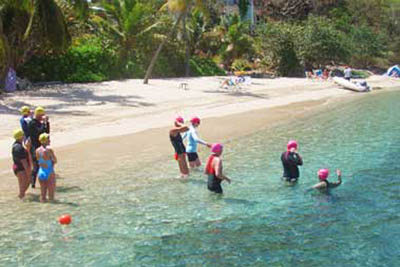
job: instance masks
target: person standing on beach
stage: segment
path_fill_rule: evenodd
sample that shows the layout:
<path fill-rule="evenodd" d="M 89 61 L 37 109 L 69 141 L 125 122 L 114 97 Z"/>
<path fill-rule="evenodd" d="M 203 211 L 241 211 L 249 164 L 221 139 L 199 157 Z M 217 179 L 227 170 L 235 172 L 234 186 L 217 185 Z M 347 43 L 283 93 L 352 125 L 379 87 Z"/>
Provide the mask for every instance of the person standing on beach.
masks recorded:
<path fill-rule="evenodd" d="M 48 133 L 43 133 L 39 136 L 39 140 L 42 145 L 35 151 L 39 166 L 38 175 L 39 180 L 40 184 L 41 194 L 40 202 L 47 202 L 47 193 L 50 201 L 54 201 L 56 182 L 55 174 L 54 170 L 54 166 L 57 162 L 57 159 L 53 150 L 50 146 L 50 139 Z"/>
<path fill-rule="evenodd" d="M 201 166 L 201 162 L 197 153 L 197 144 L 199 143 L 208 147 L 211 147 L 211 145 L 204 141 L 200 139 L 197 133 L 196 129 L 200 124 L 200 120 L 198 117 L 194 117 L 190 120 L 191 124 L 189 127 L 189 131 L 185 132 L 183 139 L 188 138 L 187 146 L 186 151 L 188 158 L 189 164 L 192 169 L 197 168 Z"/>
<path fill-rule="evenodd" d="M 352 74 L 352 69 L 348 66 L 347 65 L 344 71 L 344 78 L 349 81 L 351 80 Z"/>
<path fill-rule="evenodd" d="M 330 189 L 336 188 L 337 187 L 341 185 L 342 181 L 341 176 L 341 172 L 339 169 L 336 171 L 338 179 L 338 181 L 336 182 L 329 182 L 327 179 L 329 175 L 329 170 L 327 169 L 320 169 L 318 172 L 319 181 L 321 181 L 318 183 L 311 187 L 314 189 L 316 189 L 322 191 L 327 191 Z"/>
<path fill-rule="evenodd" d="M 31 141 L 32 147 L 31 152 L 32 156 L 33 168 L 31 178 L 32 188 L 35 188 L 37 174 L 39 169 L 39 166 L 37 160 L 35 150 L 41 146 L 41 144 L 39 140 L 39 136 L 43 133 L 50 133 L 50 124 L 46 115 L 45 117 L 45 111 L 43 107 L 37 107 L 34 113 L 34 117 L 28 124 L 28 130 Z"/>
<path fill-rule="evenodd" d="M 297 149 L 298 145 L 296 141 L 292 140 L 288 142 L 287 147 L 287 151 L 282 153 L 281 158 L 282 163 L 283 167 L 283 180 L 284 180 L 291 183 L 296 183 L 300 175 L 298 166 L 300 166 L 304 163 L 301 157 L 297 152 Z"/>
<path fill-rule="evenodd" d="M 211 154 L 208 159 L 207 162 L 205 170 L 205 174 L 208 175 L 208 190 L 220 194 L 224 193 L 223 192 L 221 185 L 221 181 L 225 180 L 229 183 L 231 183 L 231 180 L 226 176 L 223 173 L 222 159 L 219 157 L 222 155 L 223 149 L 223 145 L 218 143 L 217 144 L 213 144 L 211 148 Z"/>
<path fill-rule="evenodd" d="M 20 129 L 16 129 L 13 134 L 15 141 L 12 146 L 13 170 L 14 174 L 18 179 L 19 189 L 19 193 L 18 198 L 23 199 L 28 188 L 29 188 L 31 173 L 31 164 L 29 158 L 29 153 L 27 149 L 23 146 L 24 132 Z"/>
<path fill-rule="evenodd" d="M 189 128 L 188 127 L 184 125 L 184 119 L 180 116 L 179 116 L 175 119 L 174 126 L 169 132 L 169 135 L 171 143 L 174 148 L 175 152 L 175 159 L 177 160 L 181 175 L 182 178 L 187 178 L 188 174 L 189 176 L 189 171 L 186 160 L 186 149 L 183 143 L 183 140 L 181 134 L 189 130 Z"/>
<path fill-rule="evenodd" d="M 22 116 L 20 119 L 20 124 L 21 128 L 23 131 L 25 139 L 26 141 L 29 137 L 29 132 L 28 125 L 31 120 L 32 120 L 31 111 L 29 107 L 27 106 L 23 106 L 20 110 Z"/>

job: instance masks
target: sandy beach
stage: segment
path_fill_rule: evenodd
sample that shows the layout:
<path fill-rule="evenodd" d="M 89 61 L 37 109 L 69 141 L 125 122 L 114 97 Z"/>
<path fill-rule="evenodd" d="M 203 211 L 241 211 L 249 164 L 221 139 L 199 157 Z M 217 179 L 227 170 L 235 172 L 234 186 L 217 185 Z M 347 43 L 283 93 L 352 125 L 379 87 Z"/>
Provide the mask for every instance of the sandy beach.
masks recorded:
<path fill-rule="evenodd" d="M 178 113 L 188 119 L 195 114 L 203 119 L 200 134 L 204 139 L 212 141 L 225 141 L 249 134 L 260 129 L 317 111 L 323 106 L 366 96 L 368 94 L 359 94 L 340 89 L 331 81 L 315 81 L 298 78 L 253 79 L 251 86 L 244 86 L 238 91 L 218 89 L 223 77 L 203 77 L 199 78 L 154 79 L 150 81 L 150 85 L 143 85 L 141 80 L 116 81 L 92 84 L 59 85 L 32 91 L 3 95 L 0 102 L 1 123 L 0 140 L 0 177 L 7 178 L 1 187 L 2 191 L 9 186 L 17 187 L 11 171 L 10 145 L 14 142 L 10 136 L 12 131 L 19 126 L 19 108 L 24 105 L 33 107 L 41 105 L 45 108 L 50 119 L 52 144 L 60 160 L 56 170 L 61 177 L 74 177 L 78 175 L 93 175 L 127 164 L 154 162 L 165 158 L 173 152 L 167 136 L 167 128 Z M 399 87 L 400 83 L 380 76 L 373 76 L 367 80 L 373 87 L 383 89 L 372 92 L 372 94 Z M 188 83 L 188 90 L 179 89 L 180 83 Z"/>

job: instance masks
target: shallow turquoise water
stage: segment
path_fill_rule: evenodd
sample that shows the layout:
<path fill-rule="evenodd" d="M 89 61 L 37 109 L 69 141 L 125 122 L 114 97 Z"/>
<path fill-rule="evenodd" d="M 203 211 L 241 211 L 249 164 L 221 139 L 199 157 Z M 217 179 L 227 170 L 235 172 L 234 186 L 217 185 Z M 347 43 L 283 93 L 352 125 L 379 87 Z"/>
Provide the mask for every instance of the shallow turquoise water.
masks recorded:
<path fill-rule="evenodd" d="M 400 138 L 399 134 L 400 126 L 400 91 L 362 97 L 352 103 L 337 106 L 331 112 L 318 114 L 306 119 L 263 131 L 228 143 L 224 156 L 226 173 L 234 180 L 231 185 L 223 184 L 225 194 L 221 197 L 207 192 L 205 177 L 200 173 L 193 174 L 189 181 L 178 181 L 176 164 L 168 157 L 159 164 L 142 168 L 139 172 L 128 167 L 73 187 L 62 187 L 58 193 L 59 205 L 41 205 L 34 202 L 22 203 L 0 197 L 2 216 L 0 223 L 0 266 L 243 266 L 400 266 Z M 298 185 L 290 188 L 280 181 L 281 165 L 279 158 L 287 141 L 293 138 L 299 141 L 301 154 L 305 162 Z M 306 190 L 317 181 L 316 171 L 322 167 L 343 169 L 344 184 L 327 195 Z M 60 227 L 55 219 L 65 211 L 73 215 L 73 224 L 67 227 Z M 201 158 L 207 157 L 203 149 Z"/>

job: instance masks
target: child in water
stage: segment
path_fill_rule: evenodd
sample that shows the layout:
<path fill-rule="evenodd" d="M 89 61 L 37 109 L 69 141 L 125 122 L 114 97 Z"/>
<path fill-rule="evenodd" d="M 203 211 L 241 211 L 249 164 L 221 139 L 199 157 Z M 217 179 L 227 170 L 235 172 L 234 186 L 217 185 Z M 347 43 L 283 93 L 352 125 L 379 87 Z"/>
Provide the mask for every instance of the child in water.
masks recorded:
<path fill-rule="evenodd" d="M 183 143 L 183 140 L 181 134 L 189 130 L 189 128 L 188 127 L 184 125 L 184 119 L 180 116 L 176 118 L 174 123 L 174 127 L 170 130 L 169 135 L 171 143 L 174 148 L 175 152 L 175 158 L 178 162 L 178 164 L 181 174 L 181 178 L 185 178 L 189 175 L 189 171 L 186 160 L 186 149 Z"/>
<path fill-rule="evenodd" d="M 328 182 L 327 177 L 328 179 L 329 174 L 329 170 L 327 169 L 321 169 L 318 171 L 318 175 L 320 182 L 316 184 L 311 188 L 316 189 L 317 189 L 321 191 L 327 191 L 328 189 L 332 189 L 337 187 L 341 185 L 342 181 L 341 176 L 341 172 L 339 169 L 336 171 L 338 179 L 338 182 Z"/>
<path fill-rule="evenodd" d="M 298 145 L 296 141 L 292 140 L 288 142 L 287 147 L 287 151 L 282 153 L 281 158 L 283 169 L 284 170 L 282 179 L 288 182 L 293 183 L 297 182 L 297 181 L 299 177 L 299 170 L 298 166 L 301 166 L 303 163 L 302 159 L 298 153 L 297 154 L 297 149 Z"/>
<path fill-rule="evenodd" d="M 211 154 L 208 159 L 207 162 L 205 170 L 205 174 L 208 175 L 208 190 L 212 191 L 219 194 L 222 194 L 223 192 L 221 185 L 221 181 L 225 180 L 229 183 L 231 183 L 231 180 L 223 174 L 223 171 L 222 160 L 220 157 L 223 151 L 223 147 L 222 144 L 216 143 L 218 144 L 213 144 L 211 148 Z"/>
<path fill-rule="evenodd" d="M 39 136 L 39 140 L 41 145 L 36 151 L 36 158 L 38 159 L 39 167 L 38 176 L 40 184 L 41 191 L 41 195 L 40 202 L 47 202 L 47 193 L 50 201 L 54 201 L 55 193 L 56 181 L 54 169 L 54 165 L 57 163 L 57 159 L 53 150 L 50 146 L 50 141 L 49 134 L 43 133 Z"/>
<path fill-rule="evenodd" d="M 188 138 L 187 146 L 186 151 L 188 158 L 190 167 L 193 169 L 193 168 L 197 168 L 201 166 L 201 162 L 198 156 L 197 151 L 197 145 L 198 143 L 204 145 L 208 147 L 211 147 L 211 145 L 204 141 L 200 139 L 197 133 L 196 129 L 200 124 L 200 120 L 198 117 L 194 117 L 190 120 L 191 124 L 189 127 L 189 131 L 188 131 L 184 134 L 183 139 Z"/>

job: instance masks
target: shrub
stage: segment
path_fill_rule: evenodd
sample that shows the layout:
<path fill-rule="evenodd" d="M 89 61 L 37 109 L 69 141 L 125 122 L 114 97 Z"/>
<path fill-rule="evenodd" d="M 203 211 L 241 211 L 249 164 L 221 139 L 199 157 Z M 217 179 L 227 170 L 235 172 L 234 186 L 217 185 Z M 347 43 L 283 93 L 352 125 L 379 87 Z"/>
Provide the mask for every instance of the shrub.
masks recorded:
<path fill-rule="evenodd" d="M 225 75 L 225 71 L 219 67 L 218 67 L 216 63 L 210 59 L 204 58 L 193 57 L 190 61 L 191 74 L 194 76 L 214 76 Z"/>
<path fill-rule="evenodd" d="M 74 82 L 97 82 L 115 78 L 118 74 L 116 62 L 117 62 L 116 57 L 112 51 L 104 49 L 93 40 L 81 43 L 75 46 L 70 47 L 66 53 L 62 54 L 54 55 L 34 56 L 18 70 L 21 75 L 35 82 L 40 81 L 51 81 Z"/>

